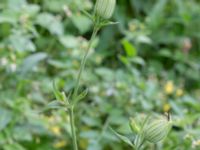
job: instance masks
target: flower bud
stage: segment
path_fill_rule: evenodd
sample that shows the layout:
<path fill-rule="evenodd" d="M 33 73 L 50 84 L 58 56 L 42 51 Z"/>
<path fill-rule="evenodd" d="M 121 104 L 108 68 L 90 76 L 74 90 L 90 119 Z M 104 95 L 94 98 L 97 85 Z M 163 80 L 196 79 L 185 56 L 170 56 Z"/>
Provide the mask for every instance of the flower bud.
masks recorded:
<path fill-rule="evenodd" d="M 130 118 L 129 124 L 132 131 L 132 132 L 139 133 L 140 131 L 140 127 L 139 126 L 133 118 Z"/>
<path fill-rule="evenodd" d="M 109 19 L 112 15 L 114 11 L 116 3 L 116 0 L 97 0 L 96 2 L 95 9 L 95 13 L 105 19 Z"/>
<path fill-rule="evenodd" d="M 171 121 L 166 118 L 159 118 L 155 120 L 148 120 L 145 124 L 143 129 L 143 133 L 145 140 L 150 141 L 148 142 L 156 143 L 162 140 L 166 137 L 168 133 L 171 128 Z"/>

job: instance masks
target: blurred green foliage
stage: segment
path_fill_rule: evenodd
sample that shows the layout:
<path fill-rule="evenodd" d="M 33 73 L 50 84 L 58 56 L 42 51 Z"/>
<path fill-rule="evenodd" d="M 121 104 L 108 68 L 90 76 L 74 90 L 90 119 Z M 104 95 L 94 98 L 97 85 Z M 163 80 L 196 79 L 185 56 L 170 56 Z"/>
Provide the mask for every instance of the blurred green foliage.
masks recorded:
<path fill-rule="evenodd" d="M 108 129 L 110 125 L 121 134 L 130 136 L 129 117 L 141 117 L 145 113 L 163 113 L 170 110 L 174 123 L 173 129 L 167 139 L 156 145 L 146 145 L 145 149 L 159 149 L 169 150 L 174 149 L 178 150 L 199 149 L 200 131 L 200 64 L 199 60 L 200 54 L 200 2 L 196 0 L 119 0 L 113 19 L 120 24 L 107 27 L 101 31 L 93 46 L 93 50 L 90 54 L 89 60 L 81 82 L 81 89 L 88 88 L 89 94 L 77 109 L 76 122 L 78 133 L 78 142 L 81 150 L 114 150 L 131 149 L 125 145 Z M 69 123 L 69 119 L 62 110 L 49 111 L 41 113 L 42 109 L 54 98 L 52 90 L 52 81 L 55 79 L 59 80 L 58 86 L 67 93 L 73 89 L 79 66 L 90 36 L 92 24 L 88 18 L 82 14 L 80 10 L 92 11 L 94 1 L 86 0 L 0 0 L 0 150 L 43 150 L 72 149 Z"/>

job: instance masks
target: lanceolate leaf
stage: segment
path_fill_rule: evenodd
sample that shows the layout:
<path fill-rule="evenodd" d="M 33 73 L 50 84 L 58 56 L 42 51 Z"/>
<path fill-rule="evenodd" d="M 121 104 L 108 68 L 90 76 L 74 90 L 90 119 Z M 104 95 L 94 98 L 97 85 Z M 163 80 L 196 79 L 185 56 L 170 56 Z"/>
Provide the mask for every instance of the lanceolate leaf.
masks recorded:
<path fill-rule="evenodd" d="M 63 95 L 62 94 L 58 89 L 55 81 L 53 81 L 53 91 L 56 98 L 56 100 L 61 101 L 63 101 Z"/>
<path fill-rule="evenodd" d="M 105 21 L 101 23 L 101 27 L 107 26 L 110 25 L 115 25 L 119 23 L 120 22 L 114 22 L 106 20 L 107 21 Z"/>
<path fill-rule="evenodd" d="M 60 102 L 61 101 L 55 100 L 47 104 L 47 106 L 43 109 L 46 110 L 53 109 L 57 109 L 64 108 L 64 105 Z"/>
<path fill-rule="evenodd" d="M 86 11 L 84 10 L 82 10 L 82 13 L 86 16 L 93 21 L 94 17 L 93 19 L 93 16 Z"/>
<path fill-rule="evenodd" d="M 111 128 L 110 128 L 113 133 L 120 139 L 124 142 L 128 144 L 129 146 L 134 147 L 134 146 L 131 140 L 125 136 L 122 135 L 118 133 Z"/>
<path fill-rule="evenodd" d="M 63 102 L 56 100 L 55 100 L 47 104 L 47 106 L 42 110 L 45 111 L 52 109 L 62 109 L 66 110 L 72 106 L 73 105 L 67 105 Z"/>

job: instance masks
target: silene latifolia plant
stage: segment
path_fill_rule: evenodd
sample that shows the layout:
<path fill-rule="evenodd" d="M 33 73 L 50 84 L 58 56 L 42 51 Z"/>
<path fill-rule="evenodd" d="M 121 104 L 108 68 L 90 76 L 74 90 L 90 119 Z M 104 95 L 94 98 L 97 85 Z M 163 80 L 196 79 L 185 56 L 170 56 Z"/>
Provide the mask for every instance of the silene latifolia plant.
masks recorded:
<path fill-rule="evenodd" d="M 67 110 L 65 111 L 69 114 L 70 120 L 71 132 L 73 144 L 73 150 L 78 150 L 77 138 L 76 133 L 74 114 L 74 110 L 77 106 L 78 102 L 84 98 L 87 94 L 87 90 L 83 91 L 79 91 L 79 86 L 82 73 L 85 67 L 89 51 L 90 51 L 92 44 L 99 30 L 103 27 L 108 25 L 115 24 L 114 22 L 109 21 L 109 20 L 112 16 L 115 8 L 116 2 L 116 0 L 97 0 L 95 6 L 93 13 L 94 14 L 90 14 L 87 12 L 83 11 L 83 13 L 91 19 L 93 23 L 93 32 L 89 41 L 89 44 L 82 59 L 81 63 L 77 77 L 73 91 L 72 90 L 68 96 L 64 91 L 59 91 L 57 87 L 55 81 L 53 85 L 54 93 L 56 100 L 48 104 L 47 108 L 57 108 Z"/>
<path fill-rule="evenodd" d="M 80 80 L 82 75 L 83 70 L 84 70 L 88 55 L 91 48 L 93 42 L 99 30 L 103 27 L 109 25 L 114 24 L 116 23 L 109 20 L 112 16 L 116 5 L 116 0 L 97 0 L 95 6 L 93 13 L 94 14 L 90 14 L 87 12 L 83 11 L 83 13 L 91 19 L 93 23 L 93 32 L 89 41 L 89 44 L 82 59 L 80 67 L 78 73 L 74 88 L 68 95 L 63 91 L 59 91 L 57 87 L 55 81 L 53 85 L 54 93 L 56 100 L 48 104 L 47 108 L 56 108 L 63 109 L 69 114 L 72 139 L 73 146 L 73 150 L 78 150 L 75 122 L 74 110 L 77 106 L 79 101 L 83 99 L 87 94 L 87 90 L 81 91 L 79 89 Z M 117 136 L 118 137 L 126 143 L 128 144 L 136 150 L 142 149 L 143 146 L 146 141 L 153 143 L 156 143 L 164 139 L 167 135 L 171 127 L 171 121 L 169 115 L 166 117 L 167 116 L 157 117 L 151 117 L 153 116 L 148 117 L 141 123 L 137 123 L 132 119 L 131 118 L 130 125 L 130 126 L 135 136 L 134 140 L 131 140 L 127 137 L 123 136 L 119 134 L 113 130 L 113 131 Z"/>

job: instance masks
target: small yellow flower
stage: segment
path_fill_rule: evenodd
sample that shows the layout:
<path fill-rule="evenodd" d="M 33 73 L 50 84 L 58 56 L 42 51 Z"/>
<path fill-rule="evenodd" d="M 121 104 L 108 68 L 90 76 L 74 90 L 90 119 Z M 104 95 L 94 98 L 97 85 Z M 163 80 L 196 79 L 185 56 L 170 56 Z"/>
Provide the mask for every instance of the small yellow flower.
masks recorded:
<path fill-rule="evenodd" d="M 163 105 L 163 111 L 165 112 L 169 112 L 169 111 L 171 108 L 170 104 L 167 103 Z"/>
<path fill-rule="evenodd" d="M 176 94 L 177 97 L 181 97 L 184 93 L 182 89 L 177 89 Z"/>
<path fill-rule="evenodd" d="M 170 95 L 171 94 L 174 92 L 174 85 L 173 81 L 168 81 L 165 86 L 164 89 L 166 94 Z"/>
<path fill-rule="evenodd" d="M 53 145 L 54 147 L 55 148 L 62 148 L 66 146 L 67 144 L 65 140 L 62 140 L 57 142 Z"/>
<path fill-rule="evenodd" d="M 50 131 L 53 133 L 58 136 L 61 135 L 61 130 L 59 126 L 52 126 L 54 127 L 50 127 Z"/>

